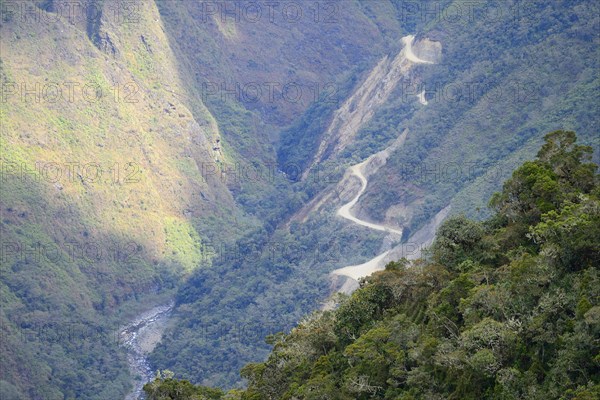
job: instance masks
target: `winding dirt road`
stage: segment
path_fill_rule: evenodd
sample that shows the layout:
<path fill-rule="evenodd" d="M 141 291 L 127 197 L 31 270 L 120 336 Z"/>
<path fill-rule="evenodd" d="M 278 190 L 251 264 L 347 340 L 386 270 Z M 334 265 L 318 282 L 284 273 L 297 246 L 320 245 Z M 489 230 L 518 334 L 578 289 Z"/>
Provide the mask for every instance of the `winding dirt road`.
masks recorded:
<path fill-rule="evenodd" d="M 366 160 L 348 168 L 352 176 L 357 176 L 361 183 L 361 189 L 353 199 L 339 208 L 336 214 L 359 225 L 375 230 L 387 232 L 398 240 L 402 235 L 402 230 L 396 229 L 382 225 L 362 220 L 352 215 L 351 210 L 353 206 L 357 203 L 359 199 L 366 189 L 368 181 L 364 175 L 362 169 L 376 154 L 370 157 Z M 389 250 L 362 264 L 348 266 L 333 271 L 332 274 L 345 276 L 358 281 L 361 278 L 369 275 L 376 271 L 381 270 L 385 262 L 384 260 L 389 252 Z"/>
<path fill-rule="evenodd" d="M 375 230 L 387 232 L 399 239 L 403 231 L 382 225 L 362 220 L 352 215 L 351 210 L 357 202 L 366 189 L 368 181 L 363 172 L 363 167 L 369 163 L 377 154 L 374 154 L 361 163 L 349 167 L 350 176 L 355 176 L 361 181 L 361 188 L 357 195 L 349 202 L 340 207 L 337 212 L 338 215 L 359 225 Z M 330 274 L 345 276 L 355 280 L 371 275 L 372 273 L 383 269 L 387 261 L 386 258 L 392 250 L 388 250 L 383 253 L 368 261 L 362 264 L 348 266 L 335 270 Z M 408 61 L 417 64 L 434 64 L 433 62 L 421 59 L 415 55 L 412 49 L 412 45 L 414 41 L 414 35 L 409 35 L 402 38 L 403 46 L 402 53 Z M 419 100 L 422 104 L 426 104 L 423 92 Z"/>
<path fill-rule="evenodd" d="M 362 171 L 362 167 L 370 161 L 370 157 L 368 159 L 360 163 L 350 167 L 349 169 L 352 175 L 358 177 L 361 183 L 361 188 L 357 195 L 349 202 L 338 209 L 337 214 L 338 215 L 359 225 L 370 228 L 375 230 L 388 232 L 400 235 L 402 235 L 402 231 L 381 225 L 362 220 L 352 215 L 351 210 L 353 206 L 357 203 L 360 197 L 366 189 L 368 182 Z"/>

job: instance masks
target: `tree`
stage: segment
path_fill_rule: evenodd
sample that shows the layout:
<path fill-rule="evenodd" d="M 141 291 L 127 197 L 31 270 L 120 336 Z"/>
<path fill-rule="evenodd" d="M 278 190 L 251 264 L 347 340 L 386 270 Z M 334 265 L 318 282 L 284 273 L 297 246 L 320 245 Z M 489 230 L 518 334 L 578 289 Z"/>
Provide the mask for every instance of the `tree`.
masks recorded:
<path fill-rule="evenodd" d="M 484 234 L 484 230 L 481 223 L 467 219 L 464 215 L 460 215 L 448 218 L 439 228 L 434 242 L 431 248 L 434 260 L 439 263 L 447 267 L 452 271 L 457 271 L 457 266 L 462 262 L 475 255 L 479 258 L 478 250 L 482 250 L 481 243 Z"/>

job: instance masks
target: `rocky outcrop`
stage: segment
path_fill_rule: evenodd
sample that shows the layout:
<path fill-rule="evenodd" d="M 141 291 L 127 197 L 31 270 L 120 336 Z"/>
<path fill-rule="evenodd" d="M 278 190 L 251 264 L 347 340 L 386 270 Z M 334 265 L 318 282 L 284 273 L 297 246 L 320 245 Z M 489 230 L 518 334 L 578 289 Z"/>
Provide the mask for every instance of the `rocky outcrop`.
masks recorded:
<path fill-rule="evenodd" d="M 98 49 L 105 53 L 113 56 L 117 55 L 118 51 L 116 45 L 105 27 L 104 16 L 103 3 L 96 0 L 92 0 L 87 6 L 84 11 L 86 12 L 86 30 L 88 37 Z"/>

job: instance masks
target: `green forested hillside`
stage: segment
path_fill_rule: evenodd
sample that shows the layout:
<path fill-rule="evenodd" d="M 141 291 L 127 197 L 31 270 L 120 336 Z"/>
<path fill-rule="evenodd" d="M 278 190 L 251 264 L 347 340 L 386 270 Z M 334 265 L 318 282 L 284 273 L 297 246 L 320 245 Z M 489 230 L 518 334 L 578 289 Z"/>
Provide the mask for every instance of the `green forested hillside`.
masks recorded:
<path fill-rule="evenodd" d="M 266 362 L 246 365 L 240 373 L 249 380 L 247 390 L 225 393 L 213 389 L 196 387 L 185 381 L 176 381 L 169 372 L 144 387 L 150 399 L 417 399 L 597 399 L 600 395 L 600 183 L 596 165 L 590 162 L 591 148 L 576 144 L 574 132 L 556 131 L 545 136 L 545 142 L 534 161 L 528 161 L 516 170 L 490 202 L 494 215 L 481 223 L 461 216 L 450 217 L 440 228 L 426 258 L 410 263 L 405 260 L 389 263 L 385 270 L 368 277 L 352 296 L 341 300 L 336 310 L 316 313 L 302 320 L 289 334 L 279 333 L 266 338 L 275 347 Z"/>
<path fill-rule="evenodd" d="M 290 22 L 279 6 L 276 18 L 222 23 L 219 13 L 207 14 L 208 1 L 138 1 L 94 0 L 70 3 L 60 0 L 1 0 L 0 5 L 0 238 L 0 337 L 0 397 L 47 399 L 78 398 L 121 398 L 132 386 L 125 353 L 116 335 L 117 328 L 138 312 L 171 300 L 176 288 L 195 270 L 222 266 L 221 255 L 241 237 L 260 247 L 284 214 L 296 210 L 306 197 L 289 189 L 289 179 L 278 172 L 275 144 L 280 129 L 309 106 L 328 83 L 333 82 L 356 61 L 367 65 L 382 54 L 386 45 L 384 28 L 397 37 L 398 21 L 390 17 L 374 23 L 375 15 L 386 15 L 389 3 L 363 8 L 359 2 L 339 9 L 338 19 L 332 20 L 321 4 L 315 20 L 304 7 L 305 19 Z M 250 84 L 264 90 L 258 101 L 244 101 L 243 95 L 225 90 Z M 282 96 L 282 86 L 299 84 L 304 94 L 301 101 L 286 101 Z M 247 292 L 241 283 L 236 284 L 252 300 L 264 289 L 264 281 Z M 356 25 L 365 27 L 362 39 L 353 36 Z M 267 354 L 250 345 L 249 357 Z M 273 83 L 277 91 L 271 97 L 264 84 Z M 181 346 L 189 344 L 187 337 L 175 341 Z M 93 382 L 111 382 L 99 390 Z M 243 324 L 238 314 L 231 323 Z M 230 357 L 231 370 L 238 367 Z M 202 348 L 210 354 L 213 345 Z M 222 275 L 235 276 L 230 269 Z"/>
<path fill-rule="evenodd" d="M 175 61 L 161 26 L 149 23 L 159 17 L 153 2 L 144 2 L 136 11 L 136 22 L 125 23 L 110 12 L 111 2 L 92 2 L 105 12 L 83 19 L 80 11 L 71 20 L 58 1 L 3 2 L 0 29 L 0 79 L 3 91 L 0 106 L 0 162 L 2 171 L 0 194 L 0 234 L 2 249 L 0 264 L 0 397 L 12 399 L 118 399 L 128 392 L 131 385 L 126 356 L 116 333 L 118 327 L 138 311 L 170 298 L 179 278 L 210 261 L 202 251 L 203 236 L 191 216 L 236 214 L 234 203 L 223 184 L 210 187 L 201 181 L 197 163 L 211 159 L 210 143 L 218 133 L 207 126 L 211 115 L 194 119 L 187 105 L 168 92 L 184 86 L 176 72 Z M 222 210 L 210 203 L 218 200 Z"/>
<path fill-rule="evenodd" d="M 270 347 L 261 341 L 258 335 L 288 328 L 317 307 L 332 290 L 328 273 L 337 268 L 364 262 L 381 253 L 383 234 L 359 228 L 335 216 L 337 208 L 352 195 L 351 187 L 346 194 L 338 185 L 348 165 L 352 165 L 387 147 L 405 129 L 409 130 L 405 144 L 391 155 L 387 164 L 372 176 L 355 209 L 363 218 L 401 227 L 407 239 L 443 208 L 479 219 L 490 215 L 485 202 L 518 165 L 533 158 L 546 133 L 558 129 L 577 130 L 580 142 L 598 148 L 597 106 L 599 99 L 598 60 L 598 4 L 587 1 L 541 1 L 487 1 L 471 16 L 466 12 L 468 1 L 434 1 L 413 9 L 410 2 L 339 2 L 348 5 L 339 16 L 340 25 L 345 25 L 352 10 L 361 9 L 383 33 L 386 45 L 379 43 L 380 35 L 370 36 L 382 50 L 381 54 L 393 55 L 401 48 L 400 37 L 412 33 L 441 42 L 443 58 L 439 64 L 418 66 L 400 81 L 395 91 L 343 151 L 315 166 L 306 179 L 300 179 L 300 174 L 310 163 L 335 110 L 361 85 L 377 58 L 368 50 L 367 65 L 353 65 L 355 48 L 343 43 L 348 52 L 340 61 L 350 68 L 337 76 L 337 104 L 325 95 L 278 132 L 279 140 L 274 143 L 279 168 L 289 173 L 289 182 L 274 192 L 255 189 L 260 185 L 250 185 L 241 198 L 252 209 L 273 216 L 268 223 L 221 247 L 225 256 L 214 261 L 216 268 L 199 270 L 177 293 L 176 317 L 177 322 L 151 356 L 154 368 L 168 369 L 193 382 L 226 387 L 244 384 L 236 372 L 247 361 L 262 359 Z M 304 218 L 295 218 L 297 210 L 323 193 L 331 195 L 318 207 L 311 208 Z M 415 95 L 425 89 L 428 105 L 419 104 Z M 215 96 L 209 104 L 220 117 L 219 99 Z M 292 105 L 277 105 L 278 112 L 293 110 Z M 287 55 L 276 40 L 273 51 Z M 235 49 L 238 43 L 224 41 L 224 47 Z M 245 327 L 253 333 L 247 336 L 236 334 Z M 320 48 L 309 47 L 311 56 Z M 463 13 L 452 17 L 458 8 Z M 268 105 L 254 109 L 268 110 Z"/>
<path fill-rule="evenodd" d="M 279 10 L 275 21 L 222 23 L 219 14 L 204 15 L 207 2 L 89 0 L 71 3 L 60 0 L 1 0 L 0 5 L 0 235 L 2 252 L 0 256 L 0 397 L 20 399 L 121 398 L 132 386 L 125 353 L 116 334 L 117 328 L 144 309 L 172 300 L 176 289 L 194 270 L 223 265 L 221 254 L 236 245 L 237 238 L 251 239 L 252 246 L 261 246 L 283 215 L 298 208 L 306 197 L 289 189 L 289 180 L 278 172 L 275 143 L 280 128 L 305 110 L 328 82 L 333 82 L 354 62 L 371 63 L 386 47 L 384 28 L 393 36 L 398 36 L 398 21 L 391 17 L 374 23 L 375 16 L 387 14 L 390 4 L 338 8 L 340 18 L 332 23 L 322 7 L 318 19 L 307 17 L 294 24 Z M 257 84 L 265 91 L 258 101 L 243 102 L 241 94 L 225 95 L 221 83 L 228 89 L 238 85 Z M 302 101 L 283 101 L 281 86 L 298 83 L 304 92 Z M 247 299 L 255 298 L 264 288 L 264 281 L 246 293 Z M 353 33 L 357 23 L 370 33 L 357 41 Z M 274 81 L 278 89 L 273 100 L 263 85 Z M 319 46 L 291 47 L 290 43 L 315 43 L 320 36 Z M 265 356 L 252 344 L 248 357 Z M 190 344 L 187 337 L 177 339 L 178 346 Z M 315 59 L 325 60 L 326 66 L 313 63 Z M 242 324 L 238 314 L 231 323 Z M 229 357 L 232 370 L 238 367 Z M 354 24 L 341 24 L 346 18 Z"/>

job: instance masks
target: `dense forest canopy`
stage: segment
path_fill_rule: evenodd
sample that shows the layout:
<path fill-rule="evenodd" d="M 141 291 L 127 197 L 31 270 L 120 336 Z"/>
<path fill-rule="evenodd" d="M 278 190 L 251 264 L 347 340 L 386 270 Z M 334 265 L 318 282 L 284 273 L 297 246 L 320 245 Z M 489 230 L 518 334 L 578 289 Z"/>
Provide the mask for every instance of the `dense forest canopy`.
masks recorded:
<path fill-rule="evenodd" d="M 471 220 L 461 215 L 451 217 L 439 228 L 435 241 L 423 259 L 411 262 L 404 259 L 389 263 L 384 270 L 361 281 L 361 288 L 349 297 L 341 298 L 335 310 L 315 313 L 306 318 L 287 334 L 281 333 L 266 337 L 273 349 L 266 362 L 247 364 L 240 373 L 248 380 L 248 389 L 225 392 L 177 380 L 169 371 L 144 387 L 150 400 L 167 399 L 445 399 L 598 399 L 600 395 L 600 183 L 596 165 L 590 162 L 592 148 L 576 144 L 575 132 L 556 131 L 547 135 L 536 159 L 520 166 L 491 199 L 492 217 L 482 222 Z"/>

